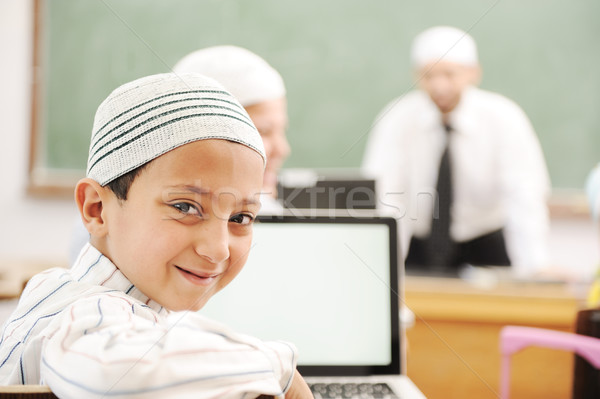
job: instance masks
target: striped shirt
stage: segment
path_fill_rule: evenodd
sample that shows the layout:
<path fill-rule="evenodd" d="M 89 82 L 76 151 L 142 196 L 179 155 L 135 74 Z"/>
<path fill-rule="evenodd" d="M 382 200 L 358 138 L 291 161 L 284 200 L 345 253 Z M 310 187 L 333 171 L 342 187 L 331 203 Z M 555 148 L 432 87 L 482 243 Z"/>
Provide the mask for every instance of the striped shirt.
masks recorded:
<path fill-rule="evenodd" d="M 27 285 L 16 309 L 3 327 L 0 345 L 0 384 L 47 384 L 60 398 L 146 398 L 150 397 L 205 398 L 251 398 L 260 394 L 283 395 L 291 381 L 295 367 L 296 349 L 285 342 L 266 342 L 233 332 L 222 325 L 193 312 L 170 312 L 143 294 L 116 268 L 114 264 L 88 243 L 72 269 L 53 268 L 34 276 Z"/>

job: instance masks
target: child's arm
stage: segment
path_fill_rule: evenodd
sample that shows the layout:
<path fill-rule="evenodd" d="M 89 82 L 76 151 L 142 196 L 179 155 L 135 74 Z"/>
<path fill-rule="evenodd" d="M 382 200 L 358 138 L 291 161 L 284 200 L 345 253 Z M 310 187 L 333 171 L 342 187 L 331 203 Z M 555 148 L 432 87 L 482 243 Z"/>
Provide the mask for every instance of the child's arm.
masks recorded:
<path fill-rule="evenodd" d="M 301 399 L 314 398 L 307 384 L 297 370 L 296 370 L 294 374 L 293 380 L 290 388 L 285 395 L 285 399 Z"/>
<path fill-rule="evenodd" d="M 293 381 L 291 386 L 285 396 L 285 399 L 309 399 L 313 398 L 312 392 L 304 380 L 301 376 L 298 371 L 295 371 Z M 270 395 L 261 395 L 256 399 L 273 399 L 274 397 Z"/>
<path fill-rule="evenodd" d="M 166 322 L 158 321 L 154 312 L 118 293 L 106 294 L 79 301 L 69 308 L 55 326 L 56 330 L 43 347 L 41 363 L 41 378 L 60 397 L 177 397 L 214 398 L 241 397 L 245 393 L 281 395 L 292 387 L 292 393 L 300 386 L 294 376 L 296 354 L 294 348 L 284 343 L 265 343 L 257 339 L 233 333 L 221 325 L 192 312 L 171 313 Z"/>

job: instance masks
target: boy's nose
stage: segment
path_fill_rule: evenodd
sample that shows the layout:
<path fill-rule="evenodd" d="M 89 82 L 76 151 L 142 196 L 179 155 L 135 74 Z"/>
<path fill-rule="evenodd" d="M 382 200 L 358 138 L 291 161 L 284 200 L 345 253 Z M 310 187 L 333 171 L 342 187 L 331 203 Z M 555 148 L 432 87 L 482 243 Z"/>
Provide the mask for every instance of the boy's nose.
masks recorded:
<path fill-rule="evenodd" d="M 197 236 L 195 246 L 195 252 L 200 256 L 214 264 L 222 262 L 229 258 L 229 236 L 228 221 L 224 220 L 218 220 L 218 218 L 214 218 L 211 220 L 207 220 L 202 230 Z"/>

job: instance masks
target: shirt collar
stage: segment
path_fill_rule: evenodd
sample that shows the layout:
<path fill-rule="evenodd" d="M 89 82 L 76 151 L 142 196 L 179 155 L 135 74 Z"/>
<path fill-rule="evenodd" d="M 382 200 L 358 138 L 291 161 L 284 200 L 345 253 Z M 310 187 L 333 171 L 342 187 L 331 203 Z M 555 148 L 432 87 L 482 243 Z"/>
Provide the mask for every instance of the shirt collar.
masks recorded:
<path fill-rule="evenodd" d="M 160 304 L 152 300 L 131 283 L 123 273 L 105 256 L 88 242 L 82 250 L 71 271 L 74 278 L 78 281 L 101 286 L 109 289 L 123 292 L 129 296 L 145 304 L 157 312 L 165 310 Z"/>

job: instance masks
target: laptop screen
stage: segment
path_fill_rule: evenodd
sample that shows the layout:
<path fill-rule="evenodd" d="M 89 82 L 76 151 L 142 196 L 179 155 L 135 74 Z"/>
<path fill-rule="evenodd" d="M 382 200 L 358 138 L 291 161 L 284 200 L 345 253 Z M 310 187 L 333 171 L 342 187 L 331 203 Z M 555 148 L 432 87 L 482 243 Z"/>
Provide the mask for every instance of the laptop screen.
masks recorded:
<path fill-rule="evenodd" d="M 212 298 L 201 312 L 207 316 L 225 323 L 238 331 L 267 340 L 284 340 L 294 343 L 299 350 L 298 369 L 305 375 L 344 375 L 399 374 L 398 295 L 395 219 L 389 218 L 359 217 L 321 217 L 301 218 L 286 216 L 260 219 L 254 226 L 253 244 L 245 267 L 229 286 Z"/>

